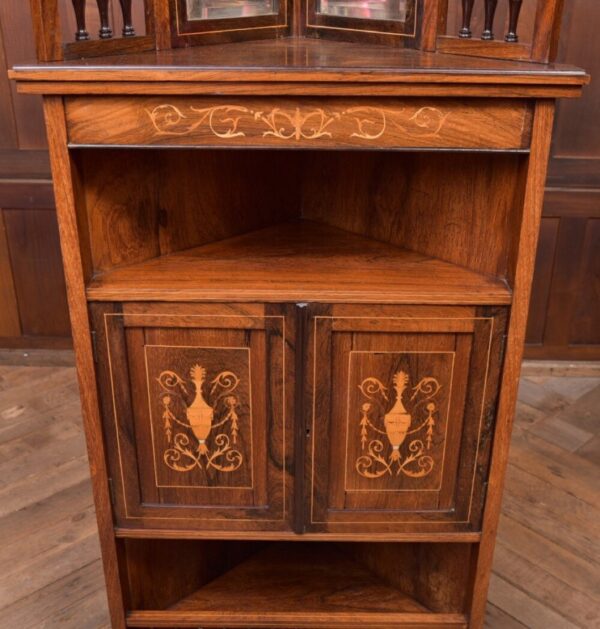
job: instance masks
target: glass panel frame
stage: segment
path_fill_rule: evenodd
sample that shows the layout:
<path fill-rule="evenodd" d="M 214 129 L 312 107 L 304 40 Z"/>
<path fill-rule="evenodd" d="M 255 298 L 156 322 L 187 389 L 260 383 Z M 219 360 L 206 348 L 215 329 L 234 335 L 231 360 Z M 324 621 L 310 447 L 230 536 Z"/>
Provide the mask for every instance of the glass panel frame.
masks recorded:
<path fill-rule="evenodd" d="M 197 0 L 198 5 L 210 3 L 214 6 L 215 10 L 199 17 L 189 16 L 188 7 L 191 3 L 190 0 L 170 0 L 171 11 L 175 19 L 171 20 L 172 40 L 174 47 L 206 43 L 205 44 L 244 40 L 254 40 L 279 37 L 288 33 L 290 29 L 291 5 L 293 0 Z M 250 8 L 244 16 L 242 11 L 229 10 L 225 7 L 229 4 Z M 272 11 L 259 10 L 263 7 L 272 7 Z"/>
<path fill-rule="evenodd" d="M 306 21 L 306 35 L 311 36 L 324 36 L 328 34 L 337 39 L 361 40 L 376 43 L 390 43 L 395 46 L 411 48 L 417 48 L 419 44 L 421 26 L 423 18 L 423 0 L 405 0 L 404 19 L 390 19 L 367 5 L 385 4 L 387 0 L 352 0 L 326 0 L 331 5 L 337 4 L 356 5 L 344 15 L 331 12 L 327 13 L 321 11 L 321 4 L 324 0 L 307 0 Z M 358 16 L 358 8 L 361 4 L 363 9 L 371 10 L 371 15 Z M 399 18 L 402 12 L 398 11 Z M 391 11 L 390 16 L 395 17 Z"/>
<path fill-rule="evenodd" d="M 186 18 L 188 21 L 222 19 L 241 18 L 249 18 L 270 15 L 277 15 L 279 6 L 278 0 L 186 0 Z"/>
<path fill-rule="evenodd" d="M 411 0 L 319 0 L 318 14 L 348 18 L 406 22 L 410 15 Z"/>

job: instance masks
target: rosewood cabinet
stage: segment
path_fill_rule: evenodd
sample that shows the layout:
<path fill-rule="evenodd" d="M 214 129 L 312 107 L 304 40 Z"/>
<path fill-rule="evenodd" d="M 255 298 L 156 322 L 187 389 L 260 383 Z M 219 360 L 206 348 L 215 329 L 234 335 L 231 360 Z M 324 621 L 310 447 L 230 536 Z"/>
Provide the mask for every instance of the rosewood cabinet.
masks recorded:
<path fill-rule="evenodd" d="M 121 1 L 123 23 L 111 23 L 101 1 L 99 38 L 89 29 L 83 0 L 74 0 L 77 41 L 60 41 L 56 0 L 32 0 L 40 62 L 13 69 L 19 91 L 43 96 L 94 494 L 112 627 L 347 629 L 482 628 L 514 409 L 555 103 L 558 97 L 577 97 L 588 78 L 582 70 L 552 64 L 562 2 L 511 2 L 502 28 L 489 2 L 483 25 L 477 21 L 477 3 L 465 1 L 461 32 L 449 33 L 446 1 L 330 0 L 153 0 L 145 3 L 145 22 L 137 25 L 131 2 Z M 530 17 L 519 27 L 519 8 Z"/>

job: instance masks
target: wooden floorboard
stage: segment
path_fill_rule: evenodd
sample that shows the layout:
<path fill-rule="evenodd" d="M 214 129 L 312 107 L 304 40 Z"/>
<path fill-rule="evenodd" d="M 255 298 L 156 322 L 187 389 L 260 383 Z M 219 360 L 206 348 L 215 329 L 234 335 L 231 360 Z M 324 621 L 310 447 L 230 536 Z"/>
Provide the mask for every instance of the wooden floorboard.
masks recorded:
<path fill-rule="evenodd" d="M 600 628 L 600 364 L 528 363 L 522 379 L 486 621 L 487 629 L 541 629 Z M 109 627 L 98 541 L 71 352 L 47 351 L 33 355 L 22 351 L 0 352 L 0 592 L 0 628 L 36 628 L 96 629 Z"/>

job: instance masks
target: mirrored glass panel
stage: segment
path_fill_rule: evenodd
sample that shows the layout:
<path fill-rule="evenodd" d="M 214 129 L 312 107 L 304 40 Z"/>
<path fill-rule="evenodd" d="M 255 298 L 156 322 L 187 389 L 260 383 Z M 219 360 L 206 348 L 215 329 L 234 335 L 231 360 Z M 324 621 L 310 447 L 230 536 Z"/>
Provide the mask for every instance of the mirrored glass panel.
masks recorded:
<path fill-rule="evenodd" d="M 391 20 L 395 21 L 406 22 L 412 12 L 414 0 L 320 0 L 318 12 L 326 15 L 349 18 L 380 20 Z"/>
<path fill-rule="evenodd" d="M 187 18 L 189 21 L 196 20 L 207 20 L 231 18 L 251 17 L 278 14 L 278 0 L 186 0 L 187 6 Z"/>

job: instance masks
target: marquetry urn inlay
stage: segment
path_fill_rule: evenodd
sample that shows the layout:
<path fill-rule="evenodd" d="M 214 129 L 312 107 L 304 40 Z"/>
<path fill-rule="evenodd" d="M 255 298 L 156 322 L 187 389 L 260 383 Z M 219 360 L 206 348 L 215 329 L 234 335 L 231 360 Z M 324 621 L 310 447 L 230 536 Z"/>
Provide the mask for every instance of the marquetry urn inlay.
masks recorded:
<path fill-rule="evenodd" d="M 252 471 L 252 409 L 250 387 L 249 348 L 171 347 L 147 346 L 147 377 L 149 396 L 152 445 L 156 481 L 158 487 L 250 487 Z"/>
<path fill-rule="evenodd" d="M 350 355 L 349 387 L 347 404 L 346 489 L 352 491 L 384 490 L 388 491 L 419 490 L 433 490 L 438 488 L 444 473 L 444 452 L 446 444 L 454 364 L 454 352 L 391 352 L 353 351 Z"/>
<path fill-rule="evenodd" d="M 392 378 L 392 387 L 386 386 L 377 378 L 373 377 L 366 378 L 358 387 L 366 400 L 361 406 L 360 431 L 361 450 L 364 454 L 357 458 L 355 463 L 356 471 L 365 478 L 377 478 L 386 474 L 397 476 L 401 474 L 414 478 L 426 477 L 434 468 L 435 462 L 429 453 L 431 449 L 438 410 L 435 399 L 441 388 L 439 381 L 432 377 L 423 377 L 416 385 L 411 387 L 409 374 L 399 370 Z M 412 405 L 412 413 L 408 412 L 404 402 Z M 401 447 L 407 440 L 407 448 L 401 452 Z M 384 427 L 376 425 L 375 416 Z M 388 408 L 393 399 L 393 406 Z"/>
<path fill-rule="evenodd" d="M 196 364 L 190 368 L 188 383 L 175 372 L 167 370 L 159 374 L 158 381 L 165 394 L 160 398 L 163 408 L 162 417 L 164 421 L 163 428 L 169 447 L 164 451 L 163 458 L 165 464 L 175 471 L 187 472 L 194 468 L 212 467 L 222 472 L 231 472 L 236 470 L 243 464 L 243 455 L 235 447 L 239 431 L 238 398 L 234 393 L 241 379 L 232 371 L 223 371 L 207 382 L 207 371 L 202 365 Z M 177 417 L 171 407 L 173 393 L 178 391 L 184 397 L 186 406 L 185 419 Z M 208 439 L 213 433 L 213 446 L 209 450 Z M 209 385 L 207 393 L 205 383 Z"/>

